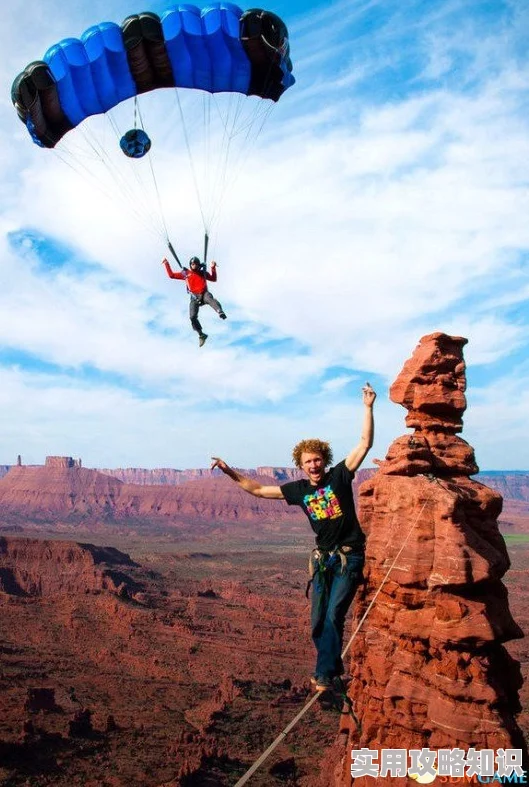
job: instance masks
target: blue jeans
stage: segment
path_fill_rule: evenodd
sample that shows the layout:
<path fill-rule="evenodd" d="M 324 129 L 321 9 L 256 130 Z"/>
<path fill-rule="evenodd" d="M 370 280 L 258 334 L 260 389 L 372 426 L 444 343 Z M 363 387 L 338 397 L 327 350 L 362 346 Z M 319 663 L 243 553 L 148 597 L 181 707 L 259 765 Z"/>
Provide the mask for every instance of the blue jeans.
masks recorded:
<path fill-rule="evenodd" d="M 315 570 L 312 586 L 312 598 L 311 621 L 312 636 L 317 652 L 315 675 L 319 678 L 332 678 L 343 674 L 344 670 L 341 656 L 345 618 L 358 587 L 362 580 L 362 571 L 364 563 L 364 554 L 346 553 L 346 566 L 343 570 L 339 556 L 323 573 L 317 570 L 316 561 L 312 560 Z"/>

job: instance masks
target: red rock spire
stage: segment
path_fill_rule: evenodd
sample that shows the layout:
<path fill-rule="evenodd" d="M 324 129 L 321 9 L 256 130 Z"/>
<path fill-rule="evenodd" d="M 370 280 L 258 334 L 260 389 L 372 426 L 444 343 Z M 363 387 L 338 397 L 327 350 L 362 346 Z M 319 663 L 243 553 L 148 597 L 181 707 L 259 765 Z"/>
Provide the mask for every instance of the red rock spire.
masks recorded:
<path fill-rule="evenodd" d="M 441 333 L 434 333 L 421 339 L 411 358 L 407 360 L 401 372 L 390 389 L 390 399 L 408 409 L 405 424 L 415 430 L 413 435 L 400 437 L 393 443 L 381 468 L 382 473 L 401 475 L 415 475 L 423 473 L 433 473 L 438 476 L 463 475 L 472 475 L 478 472 L 472 447 L 456 435 L 463 430 L 462 414 L 466 408 L 466 377 L 462 349 L 468 340 L 461 337 L 451 337 Z"/>
<path fill-rule="evenodd" d="M 514 717 L 519 708 L 520 668 L 500 643 L 524 636 L 510 614 L 507 593 L 501 578 L 510 566 L 505 543 L 496 523 L 502 507 L 502 496 L 469 477 L 478 471 L 472 447 L 456 435 L 462 431 L 466 382 L 462 351 L 467 339 L 435 333 L 423 338 L 391 387 L 390 398 L 407 409 L 406 425 L 415 431 L 394 441 L 375 475 L 359 488 L 359 517 L 366 534 L 366 585 L 356 604 L 353 631 L 379 587 L 383 586 L 347 656 L 353 678 L 349 691 L 362 725 L 361 734 L 349 723 L 347 748 L 335 785 L 351 785 L 350 749 L 465 749 L 524 748 L 523 737 Z M 391 784 L 397 787 L 409 784 L 407 777 L 357 777 L 355 787 Z"/>

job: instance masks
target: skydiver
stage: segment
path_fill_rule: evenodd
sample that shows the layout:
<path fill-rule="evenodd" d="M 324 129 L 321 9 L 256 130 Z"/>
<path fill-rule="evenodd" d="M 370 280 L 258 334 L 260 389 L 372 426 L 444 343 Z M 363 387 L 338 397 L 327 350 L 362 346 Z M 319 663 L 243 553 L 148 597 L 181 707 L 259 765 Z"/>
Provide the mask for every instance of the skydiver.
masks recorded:
<path fill-rule="evenodd" d="M 345 618 L 362 578 L 365 538 L 356 515 L 351 485 L 354 475 L 372 446 L 374 434 L 373 406 L 377 394 L 367 382 L 363 389 L 364 414 L 360 441 L 344 460 L 327 470 L 332 460 L 332 451 L 329 444 L 318 439 L 303 440 L 293 448 L 293 459 L 297 467 L 304 471 L 306 478 L 277 486 L 264 486 L 257 481 L 246 477 L 230 467 L 221 458 L 213 457 L 212 468 L 217 467 L 248 493 L 261 498 L 286 500 L 289 505 L 299 505 L 304 511 L 316 536 L 316 547 L 310 556 L 312 590 L 311 619 L 312 636 L 317 652 L 316 666 L 311 681 L 319 693 L 333 687 L 333 679 L 338 678 L 345 672 L 341 656 Z"/>
<path fill-rule="evenodd" d="M 207 267 L 201 265 L 199 258 L 191 257 L 189 264 L 189 269 L 184 267 L 181 271 L 173 271 L 166 257 L 162 262 L 165 266 L 168 276 L 173 279 L 185 280 L 190 297 L 189 314 L 192 327 L 199 335 L 199 347 L 203 346 L 207 338 L 198 319 L 199 308 L 205 304 L 211 306 L 224 321 L 227 317 L 220 304 L 207 289 L 207 281 L 215 282 L 217 278 L 215 261 L 211 261 L 211 272 L 207 273 Z"/>

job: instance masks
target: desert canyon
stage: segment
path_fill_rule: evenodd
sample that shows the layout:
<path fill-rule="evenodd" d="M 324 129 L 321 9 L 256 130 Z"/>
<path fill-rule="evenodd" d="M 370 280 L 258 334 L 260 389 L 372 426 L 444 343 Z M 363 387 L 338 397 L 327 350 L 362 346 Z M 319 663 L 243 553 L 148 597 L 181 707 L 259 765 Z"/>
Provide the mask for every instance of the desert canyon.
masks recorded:
<path fill-rule="evenodd" d="M 70 457 L 50 457 L 40 466 L 18 462 L 0 467 L 0 784 L 8 786 L 159 787 L 227 787 L 234 784 L 309 700 L 313 657 L 306 596 L 307 560 L 313 539 L 303 514 L 280 502 L 252 499 L 219 473 L 206 470 L 89 469 Z M 464 339 L 433 333 L 423 338 L 389 391 L 391 400 L 406 410 L 407 435 L 396 439 L 374 469 L 361 470 L 354 479 L 359 517 L 367 536 L 365 583 L 357 599 L 346 632 L 351 697 L 361 728 L 331 703 L 317 702 L 248 782 L 256 787 L 362 787 L 380 784 L 414 784 L 409 778 L 350 778 L 350 751 L 354 748 L 523 747 L 529 729 L 528 646 L 523 636 L 529 624 L 529 472 L 479 473 L 473 449 L 459 436 L 466 406 Z M 297 476 L 294 469 L 263 467 L 243 472 L 276 484 Z M 351 643 L 349 638 L 367 611 L 367 617 Z"/>

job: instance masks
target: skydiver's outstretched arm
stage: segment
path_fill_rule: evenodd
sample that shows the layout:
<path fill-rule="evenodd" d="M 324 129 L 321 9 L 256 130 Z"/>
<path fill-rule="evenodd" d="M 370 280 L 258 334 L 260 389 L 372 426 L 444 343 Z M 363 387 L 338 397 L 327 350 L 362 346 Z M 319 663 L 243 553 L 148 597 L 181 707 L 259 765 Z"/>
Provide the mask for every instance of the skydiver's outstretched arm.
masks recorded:
<path fill-rule="evenodd" d="M 226 462 L 220 458 L 216 457 L 212 457 L 212 469 L 217 467 L 245 491 L 254 496 L 269 499 L 284 499 L 282 491 L 279 486 L 265 486 L 252 479 L 245 477 L 232 468 L 228 466 Z"/>
<path fill-rule="evenodd" d="M 185 280 L 186 276 L 185 269 L 176 272 L 172 270 L 169 262 L 165 257 L 162 261 L 162 264 L 164 264 L 167 273 L 170 278 L 174 279 Z"/>
<path fill-rule="evenodd" d="M 373 407 L 376 397 L 376 393 L 368 382 L 362 389 L 363 395 L 363 401 L 365 409 L 360 442 L 349 454 L 345 460 L 346 467 L 351 471 L 355 471 L 361 464 L 373 444 L 374 434 L 374 428 Z"/>

